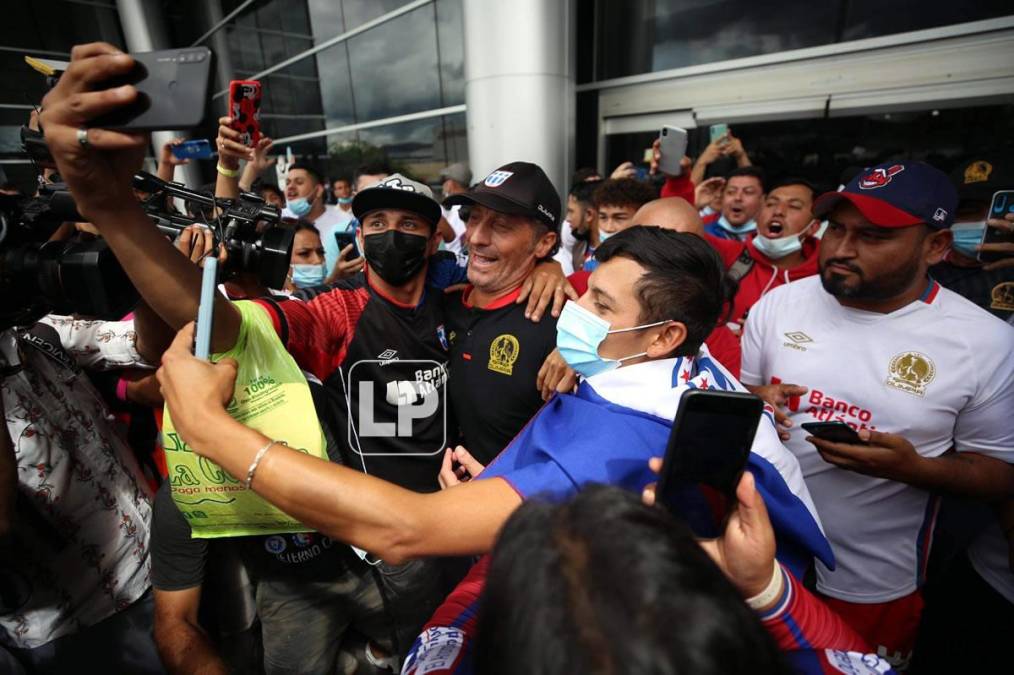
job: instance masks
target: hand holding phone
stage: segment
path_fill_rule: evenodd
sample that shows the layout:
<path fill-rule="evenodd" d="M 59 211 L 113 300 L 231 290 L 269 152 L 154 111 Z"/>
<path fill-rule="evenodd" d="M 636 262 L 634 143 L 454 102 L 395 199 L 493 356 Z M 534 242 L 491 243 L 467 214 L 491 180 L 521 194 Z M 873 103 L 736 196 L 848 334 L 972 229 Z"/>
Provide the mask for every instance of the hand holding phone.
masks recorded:
<path fill-rule="evenodd" d="M 1014 212 L 1014 190 L 1003 190 L 994 193 L 987 216 L 987 220 L 1006 220 L 1008 228 L 1012 225 L 1009 218 Z M 984 231 L 981 243 L 983 246 L 990 245 L 1005 244 L 1009 245 L 1014 243 L 1014 235 L 1010 229 L 1006 230 L 988 225 Z M 980 250 L 977 256 L 978 260 L 985 263 L 996 262 L 1012 256 L 1014 252 L 1007 252 L 996 250 Z"/>
<path fill-rule="evenodd" d="M 710 143 L 716 143 L 716 141 L 721 145 L 728 143 L 729 133 L 730 133 L 728 125 L 724 123 L 717 124 L 713 124 L 709 128 Z"/>
<path fill-rule="evenodd" d="M 206 46 L 129 54 L 134 60 L 134 66 L 126 73 L 96 84 L 95 89 L 104 90 L 130 84 L 137 88 L 137 98 L 131 103 L 117 108 L 90 121 L 88 127 L 122 130 L 138 130 L 145 131 L 192 128 L 200 125 L 205 114 L 212 59 L 212 53 Z"/>
<path fill-rule="evenodd" d="M 682 172 L 681 162 L 686 153 L 688 138 L 686 130 L 673 126 L 662 126 L 659 137 L 659 147 L 660 155 L 658 163 L 658 167 L 661 172 L 669 176 L 679 176 Z"/>
<path fill-rule="evenodd" d="M 696 535 L 703 538 L 715 538 L 724 531 L 726 520 L 736 504 L 736 489 L 746 465 L 763 410 L 763 400 L 751 394 L 725 391 L 692 389 L 683 393 L 672 429 L 656 492 L 656 502 L 685 518 Z"/>
<path fill-rule="evenodd" d="M 830 422 L 812 422 L 802 423 L 801 427 L 812 435 L 823 440 L 836 443 L 863 445 L 867 445 L 867 443 L 861 439 L 855 429 L 844 422 L 838 421 Z"/>
<path fill-rule="evenodd" d="M 179 160 L 198 159 L 207 159 L 213 157 L 213 151 L 210 142 L 206 139 L 197 139 L 195 140 L 189 140 L 170 146 L 171 153 Z"/>
<path fill-rule="evenodd" d="M 240 132 L 242 143 L 249 147 L 254 147 L 259 141 L 261 134 L 260 123 L 259 119 L 262 95 L 262 87 L 259 81 L 232 80 L 230 84 L 229 94 L 230 106 L 230 115 L 233 120 L 233 128 Z"/>

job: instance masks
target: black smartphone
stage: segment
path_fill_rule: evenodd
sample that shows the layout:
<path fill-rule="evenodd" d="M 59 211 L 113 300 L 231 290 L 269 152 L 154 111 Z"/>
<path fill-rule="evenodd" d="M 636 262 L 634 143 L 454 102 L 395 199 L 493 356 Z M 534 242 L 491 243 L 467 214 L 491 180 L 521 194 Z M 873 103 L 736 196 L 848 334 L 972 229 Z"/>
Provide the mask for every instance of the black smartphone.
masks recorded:
<path fill-rule="evenodd" d="M 692 389 L 682 395 L 673 425 L 656 491 L 656 502 L 684 518 L 698 537 L 713 538 L 721 535 L 729 515 L 737 503 L 735 492 L 747 462 L 764 406 L 761 398 L 747 393 Z"/>
<path fill-rule="evenodd" d="M 336 231 L 334 234 L 338 247 L 340 253 L 344 248 L 350 244 L 354 247 L 346 259 L 347 260 L 354 260 L 360 257 L 360 254 L 356 245 L 355 246 L 356 238 L 355 231 L 348 230 L 350 231 Z"/>
<path fill-rule="evenodd" d="M 1002 190 L 993 194 L 987 219 L 1003 219 L 1009 214 L 1014 212 L 1014 190 Z M 983 235 L 982 244 L 1007 243 L 1014 241 L 1014 237 L 1008 232 L 987 226 Z M 1005 258 L 1008 254 L 996 252 L 986 252 L 980 251 L 977 257 L 980 262 L 993 262 Z"/>
<path fill-rule="evenodd" d="M 866 443 L 862 441 L 855 429 L 844 422 L 838 421 L 830 422 L 812 422 L 802 423 L 801 427 L 812 435 L 831 442 L 851 444 L 865 445 Z"/>
<path fill-rule="evenodd" d="M 92 120 L 88 126 L 100 128 L 147 131 L 192 128 L 200 125 L 205 117 L 213 56 L 211 50 L 205 47 L 193 47 L 131 54 L 137 63 L 129 74 L 106 81 L 96 88 L 102 90 L 132 83 L 138 90 L 138 97 L 135 102 Z"/>

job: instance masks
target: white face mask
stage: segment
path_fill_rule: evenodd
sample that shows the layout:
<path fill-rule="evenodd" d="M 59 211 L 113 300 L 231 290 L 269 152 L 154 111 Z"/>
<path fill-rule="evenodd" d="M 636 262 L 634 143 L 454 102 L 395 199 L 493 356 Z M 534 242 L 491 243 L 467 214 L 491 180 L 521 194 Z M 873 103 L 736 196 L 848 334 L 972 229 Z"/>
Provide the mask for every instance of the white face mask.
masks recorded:
<path fill-rule="evenodd" d="M 753 244 L 755 248 L 767 257 L 773 260 L 778 260 L 801 250 L 802 248 L 802 240 L 800 235 L 793 235 L 772 239 L 759 234 L 753 238 Z"/>

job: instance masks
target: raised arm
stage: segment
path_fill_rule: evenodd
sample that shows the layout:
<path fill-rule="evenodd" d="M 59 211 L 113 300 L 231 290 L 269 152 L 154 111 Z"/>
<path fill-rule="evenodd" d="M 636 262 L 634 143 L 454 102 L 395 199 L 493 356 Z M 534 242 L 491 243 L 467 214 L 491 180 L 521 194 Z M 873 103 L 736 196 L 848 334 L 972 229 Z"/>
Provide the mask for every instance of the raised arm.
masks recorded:
<path fill-rule="evenodd" d="M 154 311 L 175 330 L 195 318 L 200 296 L 201 272 L 178 254 L 143 212 L 131 189 L 132 175 L 140 168 L 149 140 L 148 134 L 85 128 L 89 120 L 133 102 L 137 95 L 137 89 L 129 85 L 101 91 L 91 91 L 100 83 L 129 72 L 135 61 L 107 43 L 93 43 L 73 48 L 71 63 L 57 85 L 44 99 L 41 120 L 47 143 L 62 176 L 72 192 L 80 213 L 100 230 L 131 280 Z M 214 351 L 227 351 L 235 342 L 239 328 L 239 313 L 223 298 L 216 298 L 213 344 Z"/>
<path fill-rule="evenodd" d="M 476 480 L 431 494 L 416 493 L 380 479 L 290 449 L 231 419 L 223 406 L 233 396 L 236 364 L 226 359 L 214 365 L 194 358 L 188 348 L 193 335 L 191 325 L 181 332 L 163 358 L 159 379 L 175 426 L 191 450 L 214 461 L 239 480 L 245 480 L 258 457 L 251 485 L 258 494 L 310 527 L 336 539 L 368 551 L 393 564 L 422 556 L 475 554 L 489 551 L 502 524 L 521 502 L 520 496 L 502 479 Z"/>

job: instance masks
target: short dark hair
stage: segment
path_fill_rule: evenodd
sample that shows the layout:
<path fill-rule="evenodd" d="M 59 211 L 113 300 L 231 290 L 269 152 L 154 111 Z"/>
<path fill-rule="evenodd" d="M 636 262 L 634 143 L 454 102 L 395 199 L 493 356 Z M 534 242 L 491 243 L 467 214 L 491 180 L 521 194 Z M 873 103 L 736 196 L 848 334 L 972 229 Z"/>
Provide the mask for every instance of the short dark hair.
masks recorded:
<path fill-rule="evenodd" d="M 705 240 L 694 234 L 678 232 L 654 226 L 635 226 L 626 229 L 609 238 L 595 250 L 595 259 L 603 263 L 615 257 L 627 258 L 641 265 L 646 271 L 635 287 L 641 307 L 639 322 L 646 324 L 671 319 L 683 322 L 687 330 L 686 338 L 674 354 L 678 356 L 695 355 L 709 333 L 716 327 L 724 304 L 735 295 L 734 283 L 726 277 L 725 270 L 720 257 Z"/>
<path fill-rule="evenodd" d="M 571 183 L 576 183 L 585 182 L 594 177 L 598 180 L 601 180 L 601 174 L 595 167 L 583 167 L 576 170 L 572 175 Z"/>
<path fill-rule="evenodd" d="M 357 167 L 354 172 L 352 186 L 356 184 L 361 176 L 366 175 L 390 175 L 392 172 L 388 164 L 381 162 L 364 163 Z"/>
<path fill-rule="evenodd" d="M 339 182 L 343 182 L 351 186 L 353 184 L 351 179 L 346 176 L 338 176 L 332 180 L 332 184 Z"/>
<path fill-rule="evenodd" d="M 608 205 L 617 206 L 629 206 L 638 209 L 646 203 L 658 198 L 655 188 L 649 184 L 633 178 L 604 179 L 596 188 L 593 193 L 593 201 L 596 208 Z"/>
<path fill-rule="evenodd" d="M 594 204 L 593 197 L 594 193 L 598 186 L 602 184 L 603 180 L 600 179 L 596 180 L 587 180 L 575 183 L 570 190 L 569 195 L 574 197 L 578 201 L 590 206 Z"/>
<path fill-rule="evenodd" d="M 642 505 L 639 496 L 612 486 L 590 485 L 569 501 L 558 505 L 537 499 L 525 501 L 508 519 L 493 550 L 488 576 L 479 605 L 479 621 L 475 649 L 477 672 L 487 675 L 522 673 L 692 673 L 700 675 L 743 673 L 771 675 L 791 672 L 775 642 L 736 590 L 696 541 L 688 527 L 661 508 Z"/>
<path fill-rule="evenodd" d="M 251 186 L 251 190 L 259 193 L 265 191 L 269 191 L 274 193 L 284 201 L 285 197 L 284 192 L 276 184 L 258 180 Z"/>
<path fill-rule="evenodd" d="M 765 186 L 766 182 L 764 171 L 760 167 L 754 166 L 747 166 L 743 167 L 739 167 L 730 172 L 726 177 L 727 182 L 733 178 L 738 177 L 752 177 L 758 180 L 762 190 L 766 192 Z"/>
<path fill-rule="evenodd" d="M 307 230 L 312 231 L 320 237 L 320 232 L 316 226 L 311 222 L 303 218 L 299 218 L 292 227 L 293 231 L 296 232 Z"/>
<path fill-rule="evenodd" d="M 796 176 L 787 176 L 777 180 L 768 188 L 767 193 L 782 187 L 793 186 L 801 186 L 809 190 L 811 196 L 811 200 L 815 199 L 818 193 L 816 188 L 812 182 L 804 178 Z"/>
<path fill-rule="evenodd" d="M 288 171 L 299 169 L 306 172 L 316 184 L 322 184 L 322 178 L 320 173 L 314 168 L 308 164 L 299 162 L 296 162 L 289 167 Z"/>

